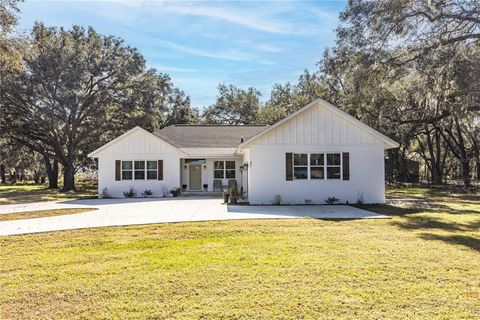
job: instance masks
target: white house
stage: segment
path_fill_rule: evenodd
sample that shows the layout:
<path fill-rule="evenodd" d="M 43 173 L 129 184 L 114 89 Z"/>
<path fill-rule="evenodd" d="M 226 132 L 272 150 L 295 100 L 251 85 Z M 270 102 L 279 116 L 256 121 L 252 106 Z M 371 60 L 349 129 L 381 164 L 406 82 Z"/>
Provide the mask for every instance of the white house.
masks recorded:
<path fill-rule="evenodd" d="M 356 203 L 361 197 L 365 203 L 383 203 L 385 199 L 384 166 L 384 150 L 399 147 L 397 143 L 322 99 L 318 99 L 272 126 L 188 125 L 173 125 L 152 133 L 137 127 L 125 133 L 89 154 L 89 157 L 98 159 L 99 196 L 106 187 L 110 195 L 120 198 L 131 186 L 139 193 L 147 189 L 152 190 L 154 196 L 161 196 L 172 188 L 180 187 L 189 192 L 218 192 L 235 184 L 244 191 L 250 204 L 271 204 L 279 195 L 283 204 L 323 203 L 329 197 L 335 197 L 342 202 Z"/>

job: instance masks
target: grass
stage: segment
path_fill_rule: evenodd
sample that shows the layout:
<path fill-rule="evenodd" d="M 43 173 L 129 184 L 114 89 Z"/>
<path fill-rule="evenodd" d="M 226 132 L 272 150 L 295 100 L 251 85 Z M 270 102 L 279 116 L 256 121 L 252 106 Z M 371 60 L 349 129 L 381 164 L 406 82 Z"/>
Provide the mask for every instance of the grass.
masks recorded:
<path fill-rule="evenodd" d="M 308 219 L 234 221 L 168 224 L 77 230 L 0 238 L 0 318 L 17 319 L 305 319 L 354 319 L 358 318 L 379 319 L 463 319 L 480 317 L 480 200 L 479 195 L 450 195 L 426 189 L 415 195 L 420 201 L 367 207 L 372 210 L 393 215 L 392 219 L 335 221 Z"/>
<path fill-rule="evenodd" d="M 54 216 L 68 215 L 97 210 L 96 208 L 74 208 L 70 209 L 65 209 L 43 210 L 27 212 L 10 213 L 4 214 L 0 214 L 0 221 L 6 221 L 23 219 L 27 219 L 40 218 Z"/>
<path fill-rule="evenodd" d="M 77 183 L 77 190 L 70 192 L 62 192 L 56 189 L 48 189 L 46 185 L 25 184 L 17 185 L 0 185 L 0 205 L 9 204 L 15 204 L 42 201 L 50 201 L 67 200 L 91 198 L 96 197 L 97 191 L 96 184 L 86 183 Z"/>

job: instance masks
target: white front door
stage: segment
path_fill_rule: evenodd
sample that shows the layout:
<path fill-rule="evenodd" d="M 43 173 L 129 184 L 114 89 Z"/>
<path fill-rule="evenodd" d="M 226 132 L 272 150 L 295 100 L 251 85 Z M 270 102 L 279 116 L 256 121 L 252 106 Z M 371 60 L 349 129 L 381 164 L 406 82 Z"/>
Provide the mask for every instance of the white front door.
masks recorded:
<path fill-rule="evenodd" d="M 201 191 L 202 189 L 202 165 L 200 164 L 190 164 L 189 167 L 189 190 L 196 191 Z"/>

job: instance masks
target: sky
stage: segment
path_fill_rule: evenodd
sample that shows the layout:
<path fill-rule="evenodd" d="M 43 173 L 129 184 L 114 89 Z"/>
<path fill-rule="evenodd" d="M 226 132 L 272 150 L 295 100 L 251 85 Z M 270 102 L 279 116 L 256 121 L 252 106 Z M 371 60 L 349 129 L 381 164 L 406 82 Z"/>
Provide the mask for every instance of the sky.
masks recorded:
<path fill-rule="evenodd" d="M 222 83 L 235 85 L 242 88 L 254 87 L 261 91 L 263 102 L 269 98 L 271 88 L 277 83 L 295 82 L 305 69 L 314 70 L 326 47 L 334 46 L 336 28 L 340 11 L 345 7 L 347 1 L 208 1 L 185 2 L 142 1 L 41 1 L 27 0 L 21 4 L 20 27 L 27 32 L 36 20 L 50 26 L 62 26 L 68 28 L 73 25 L 92 26 L 103 35 L 113 35 L 124 39 L 127 44 L 139 49 L 147 61 L 147 66 L 170 75 L 175 86 L 186 92 L 190 96 L 192 105 L 201 109 L 215 102 L 218 84 Z"/>

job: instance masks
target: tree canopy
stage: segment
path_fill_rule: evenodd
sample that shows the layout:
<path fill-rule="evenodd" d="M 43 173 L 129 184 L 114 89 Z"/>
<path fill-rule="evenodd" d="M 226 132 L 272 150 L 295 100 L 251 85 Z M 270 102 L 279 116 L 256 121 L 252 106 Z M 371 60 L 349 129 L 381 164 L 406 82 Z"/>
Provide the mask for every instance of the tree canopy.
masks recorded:
<path fill-rule="evenodd" d="M 176 121 L 191 122 L 195 117 L 195 113 L 189 109 L 189 99 L 179 90 L 174 87 L 168 75 L 158 73 L 152 69 L 147 69 L 142 55 L 134 48 L 125 45 L 123 40 L 112 36 L 102 36 L 92 28 L 85 29 L 76 25 L 69 30 L 61 28 L 47 27 L 39 23 L 34 26 L 26 52 L 23 58 L 23 70 L 5 73 L 1 80 L 2 89 L 1 94 L 3 112 L 2 121 L 2 130 L 12 133 L 13 138 L 32 149 L 62 164 L 64 168 L 64 190 L 74 189 L 74 174 L 78 167 L 88 164 L 87 154 L 105 142 L 136 125 L 140 125 L 149 130 L 157 129 L 166 124 L 174 117 Z"/>
<path fill-rule="evenodd" d="M 215 104 L 206 108 L 203 113 L 203 118 L 206 123 L 217 124 L 228 124 L 232 125 L 247 124 L 251 124 L 256 122 L 256 117 L 260 104 L 259 100 L 260 96 L 260 92 L 256 89 L 250 87 L 244 90 L 232 85 L 221 84 L 217 87 L 219 92 Z"/>

